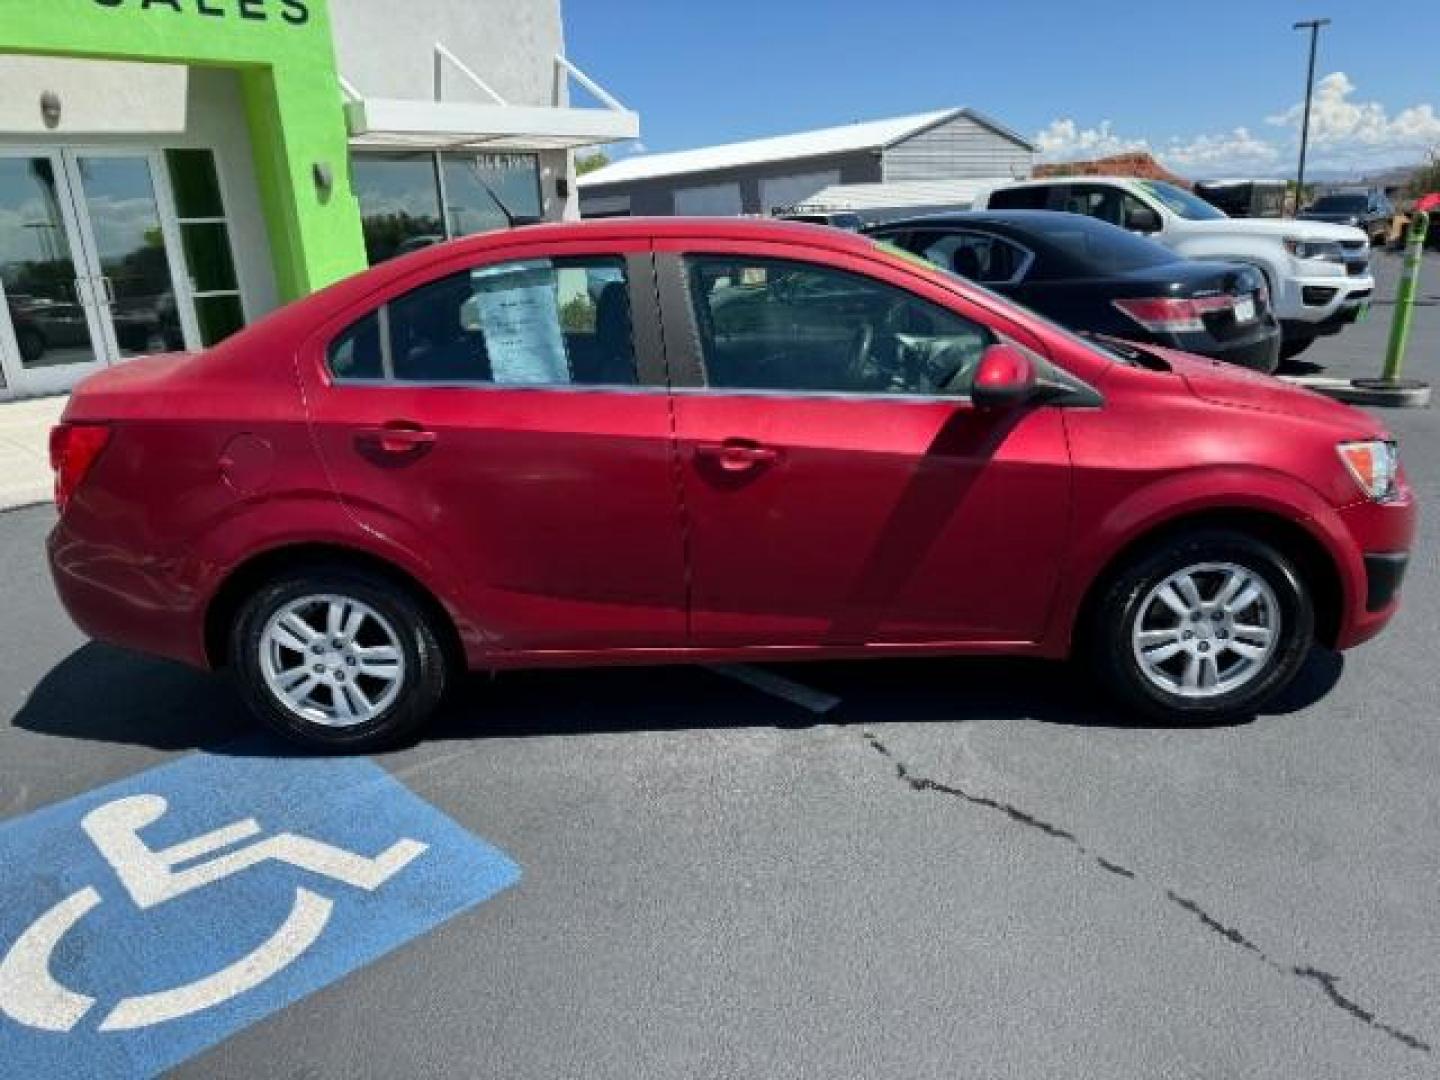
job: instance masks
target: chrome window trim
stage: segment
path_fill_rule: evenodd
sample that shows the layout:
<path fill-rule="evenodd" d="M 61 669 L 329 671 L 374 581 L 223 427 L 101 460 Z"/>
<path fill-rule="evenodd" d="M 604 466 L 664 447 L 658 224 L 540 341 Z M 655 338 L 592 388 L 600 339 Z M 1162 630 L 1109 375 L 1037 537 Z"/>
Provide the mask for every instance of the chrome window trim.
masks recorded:
<path fill-rule="evenodd" d="M 447 380 L 431 381 L 389 379 L 372 379 L 330 376 L 329 381 L 330 386 L 392 390 L 415 389 L 447 389 L 488 392 L 536 391 L 559 392 L 646 393 L 666 393 L 670 389 L 664 385 L 630 384 L 553 383 L 504 383 L 451 381 Z"/>
<path fill-rule="evenodd" d="M 701 386 L 697 387 L 677 387 L 672 391 L 678 395 L 697 395 L 737 397 L 759 397 L 769 399 L 823 400 L 841 400 L 865 402 L 891 402 L 905 404 L 970 404 L 972 400 L 970 394 L 944 395 L 929 395 L 910 393 L 880 393 L 856 391 L 751 389 L 734 387 L 720 387 Z"/>

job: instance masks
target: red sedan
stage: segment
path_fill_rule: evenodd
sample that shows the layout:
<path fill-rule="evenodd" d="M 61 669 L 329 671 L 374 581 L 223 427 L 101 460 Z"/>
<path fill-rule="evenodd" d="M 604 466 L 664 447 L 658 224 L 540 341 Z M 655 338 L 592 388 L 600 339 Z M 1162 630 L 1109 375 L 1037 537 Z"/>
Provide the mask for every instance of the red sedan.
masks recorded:
<path fill-rule="evenodd" d="M 1343 650 L 1376 634 L 1393 615 L 1416 515 L 1393 441 L 1371 416 L 1268 378 L 1159 348 L 1079 337 L 974 285 L 856 235 L 804 225 L 754 221 L 665 219 L 536 226 L 459 241 L 401 257 L 284 309 L 206 353 L 129 361 L 82 384 L 52 438 L 60 519 L 49 542 L 54 579 L 71 616 L 92 637 L 211 668 L 229 664 L 256 713 L 290 737 L 339 750 L 377 747 L 415 731 L 462 668 L 998 653 L 1060 658 L 1081 650 L 1123 703 L 1143 713 L 1201 720 L 1256 710 L 1294 677 L 1313 641 Z"/>

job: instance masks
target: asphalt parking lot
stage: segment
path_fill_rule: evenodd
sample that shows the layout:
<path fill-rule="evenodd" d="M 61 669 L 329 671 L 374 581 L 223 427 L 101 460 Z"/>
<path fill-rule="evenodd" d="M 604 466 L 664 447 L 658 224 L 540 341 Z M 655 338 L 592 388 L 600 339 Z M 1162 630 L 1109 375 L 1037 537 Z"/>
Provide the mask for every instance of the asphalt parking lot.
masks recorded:
<path fill-rule="evenodd" d="M 302 758 L 254 731 L 225 680 L 83 641 L 55 602 L 42 559 L 50 508 L 0 513 L 0 900 L 42 911 L 81 880 L 11 856 L 5 829 L 86 792 L 167 766 L 204 767 L 190 787 L 175 785 L 171 809 L 183 819 L 185 796 L 244 809 L 240 791 L 270 771 L 327 785 L 304 819 L 324 832 L 326 810 L 367 807 L 365 827 L 380 838 L 439 828 L 415 797 L 494 849 L 478 852 L 447 832 L 416 860 L 442 864 L 431 889 L 365 924 L 341 923 L 349 886 L 313 885 L 336 905 L 329 940 L 358 942 L 313 989 L 240 1016 L 227 1036 L 160 1050 L 170 1028 L 151 1027 L 154 1045 L 87 1075 L 161 1061 L 191 1076 L 812 1077 L 1420 1077 L 1440 1072 L 1440 762 L 1435 641 L 1440 640 L 1440 539 L 1433 510 L 1425 515 L 1401 615 L 1381 639 L 1344 657 L 1316 651 L 1298 685 L 1270 712 L 1238 725 L 1198 729 L 1136 727 L 1061 665 L 991 661 L 895 662 L 774 669 L 805 690 L 793 700 L 724 673 L 692 668 L 527 673 L 472 679 L 422 744 L 353 769 Z M 141 941 L 128 953 L 105 933 L 143 938 L 142 918 L 108 919 L 120 895 L 112 889 L 51 970 L 61 981 L 116 955 L 116 992 L 153 993 L 170 984 Z M 1343 376 L 1378 373 L 1397 257 L 1380 255 L 1381 301 L 1372 320 L 1303 354 L 1307 364 Z M 163 933 L 171 951 L 205 947 L 233 960 L 261 939 L 243 910 L 191 906 Z M 1387 413 L 1426 510 L 1440 506 L 1440 413 Z M 1430 259 L 1407 374 L 1440 380 L 1440 260 Z M 23 1032 L 35 1075 L 68 1075 L 64 1031 L 39 1044 Z M 279 797 L 253 815 L 273 832 L 296 803 Z M 0 1016 L 0 1050 L 18 1054 L 20 1030 Z M 387 918 L 424 928 L 383 941 Z M 103 1045 L 92 1018 L 73 1030 Z"/>

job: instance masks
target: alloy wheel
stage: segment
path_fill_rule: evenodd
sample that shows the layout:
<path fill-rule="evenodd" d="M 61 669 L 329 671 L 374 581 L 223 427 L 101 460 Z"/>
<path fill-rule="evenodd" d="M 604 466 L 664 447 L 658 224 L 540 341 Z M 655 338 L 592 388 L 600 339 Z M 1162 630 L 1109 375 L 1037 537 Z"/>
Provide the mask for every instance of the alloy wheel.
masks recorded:
<path fill-rule="evenodd" d="M 1208 562 L 1191 565 L 1168 575 L 1146 595 L 1139 608 L 1131 633 L 1132 651 L 1144 677 L 1160 690 L 1188 699 L 1215 697 L 1241 689 L 1260 675 L 1276 652 L 1281 636 L 1280 604 L 1270 584 L 1256 571 L 1232 562 Z"/>
<path fill-rule="evenodd" d="M 332 594 L 315 594 L 294 599 L 276 610 L 264 624 L 259 643 L 261 672 L 271 693 L 286 710 L 304 721 L 330 728 L 356 727 L 374 721 L 394 703 L 405 681 L 406 663 L 399 635 L 389 621 L 372 607 L 354 598 Z"/>

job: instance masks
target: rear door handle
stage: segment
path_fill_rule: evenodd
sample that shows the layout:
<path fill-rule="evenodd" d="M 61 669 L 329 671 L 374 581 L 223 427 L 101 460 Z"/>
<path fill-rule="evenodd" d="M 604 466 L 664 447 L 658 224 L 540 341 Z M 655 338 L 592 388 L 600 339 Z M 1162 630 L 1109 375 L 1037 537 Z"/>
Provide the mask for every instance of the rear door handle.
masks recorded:
<path fill-rule="evenodd" d="M 744 439 L 728 439 L 722 442 L 698 442 L 693 450 L 697 460 L 713 462 L 726 472 L 743 472 L 779 461 L 780 454 L 777 449 Z"/>
<path fill-rule="evenodd" d="M 385 454 L 399 456 L 415 454 L 432 446 L 436 440 L 436 433 L 410 421 L 390 421 L 383 425 L 359 428 L 358 441 L 368 448 L 377 449 Z"/>

